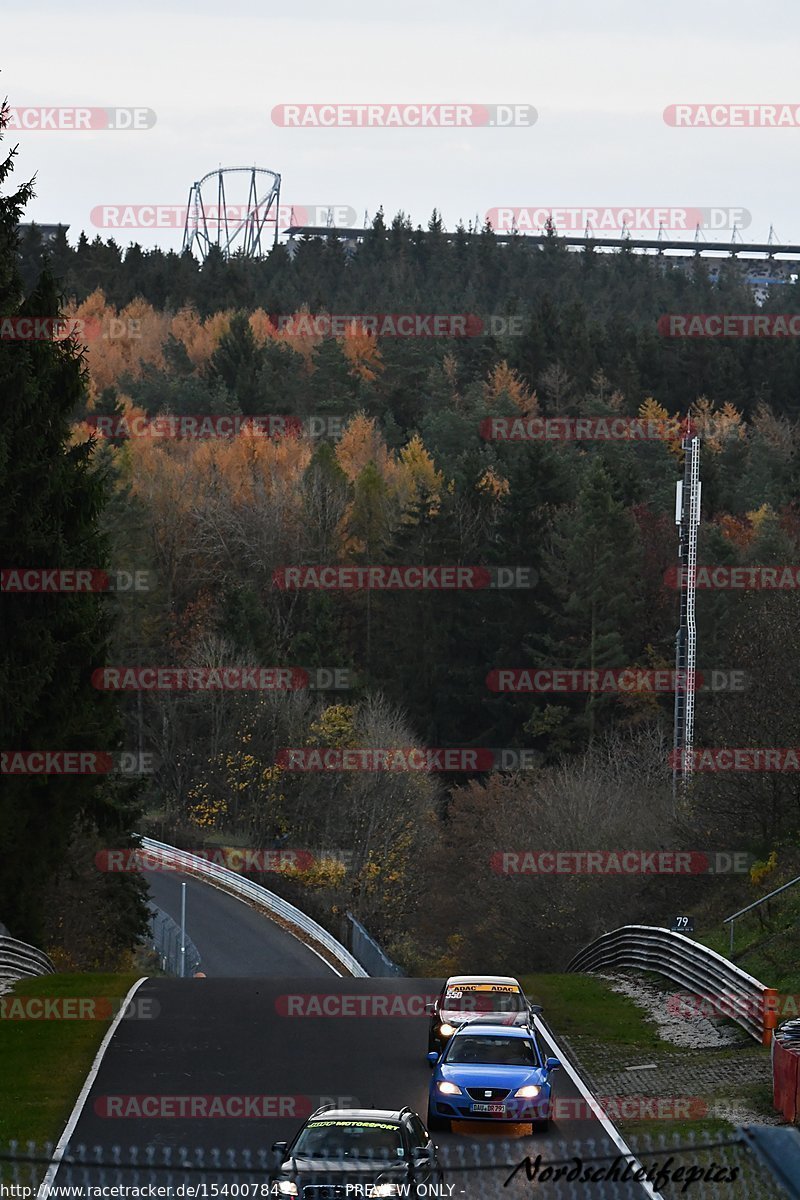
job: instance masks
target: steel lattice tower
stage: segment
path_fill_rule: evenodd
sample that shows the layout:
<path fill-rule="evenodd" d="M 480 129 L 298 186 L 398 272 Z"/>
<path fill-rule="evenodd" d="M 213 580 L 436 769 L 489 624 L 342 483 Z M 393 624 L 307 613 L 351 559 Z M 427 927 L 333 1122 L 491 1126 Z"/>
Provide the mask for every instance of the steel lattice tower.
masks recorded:
<path fill-rule="evenodd" d="M 692 773 L 693 766 L 696 660 L 696 636 L 695 607 L 698 531 L 700 518 L 701 482 L 699 476 L 700 438 L 689 430 L 681 441 L 684 452 L 684 480 L 677 484 L 675 517 L 679 530 L 680 622 L 676 637 L 676 666 L 673 755 L 673 796 L 677 799 L 679 787 L 685 787 Z"/>

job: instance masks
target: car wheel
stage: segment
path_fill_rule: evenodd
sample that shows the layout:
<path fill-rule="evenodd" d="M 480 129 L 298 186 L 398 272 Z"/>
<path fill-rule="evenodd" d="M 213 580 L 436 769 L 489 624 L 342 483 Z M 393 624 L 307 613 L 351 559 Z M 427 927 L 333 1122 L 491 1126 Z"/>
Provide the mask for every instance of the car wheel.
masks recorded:
<path fill-rule="evenodd" d="M 445 1132 L 449 1132 L 451 1127 L 451 1123 L 449 1119 L 437 1117 L 431 1111 L 429 1106 L 427 1117 L 427 1127 L 429 1131 Z"/>

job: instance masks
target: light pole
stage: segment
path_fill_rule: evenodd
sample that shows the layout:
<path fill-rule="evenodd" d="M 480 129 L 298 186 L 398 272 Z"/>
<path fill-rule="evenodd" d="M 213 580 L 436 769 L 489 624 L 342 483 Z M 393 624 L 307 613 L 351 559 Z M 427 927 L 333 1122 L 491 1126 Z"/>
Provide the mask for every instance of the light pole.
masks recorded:
<path fill-rule="evenodd" d="M 185 975 L 186 928 L 186 882 L 182 880 L 181 887 L 181 927 L 180 932 L 181 936 L 180 947 L 180 968 L 179 975 L 182 979 Z"/>

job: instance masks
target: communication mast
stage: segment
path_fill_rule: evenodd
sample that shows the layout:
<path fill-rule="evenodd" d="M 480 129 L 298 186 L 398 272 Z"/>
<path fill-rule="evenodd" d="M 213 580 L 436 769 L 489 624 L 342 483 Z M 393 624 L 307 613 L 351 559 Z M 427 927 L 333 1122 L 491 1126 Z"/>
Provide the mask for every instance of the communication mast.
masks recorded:
<path fill-rule="evenodd" d="M 677 802 L 678 792 L 688 784 L 693 768 L 696 654 L 695 602 L 697 562 L 698 528 L 700 519 L 701 483 L 699 476 L 700 439 L 688 423 L 681 443 L 684 453 L 684 479 L 676 484 L 675 520 L 679 528 L 680 623 L 676 637 L 676 666 L 673 755 L 673 797 Z"/>

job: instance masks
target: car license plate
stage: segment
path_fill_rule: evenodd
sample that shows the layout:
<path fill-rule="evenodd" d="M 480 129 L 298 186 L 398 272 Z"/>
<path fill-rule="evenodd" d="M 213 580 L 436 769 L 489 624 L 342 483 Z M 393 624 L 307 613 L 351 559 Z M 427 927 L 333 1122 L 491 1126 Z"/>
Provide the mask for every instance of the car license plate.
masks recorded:
<path fill-rule="evenodd" d="M 505 1104 L 499 1103 L 476 1103 L 472 1104 L 471 1108 L 472 1112 L 499 1115 L 505 1114 L 506 1110 Z"/>

